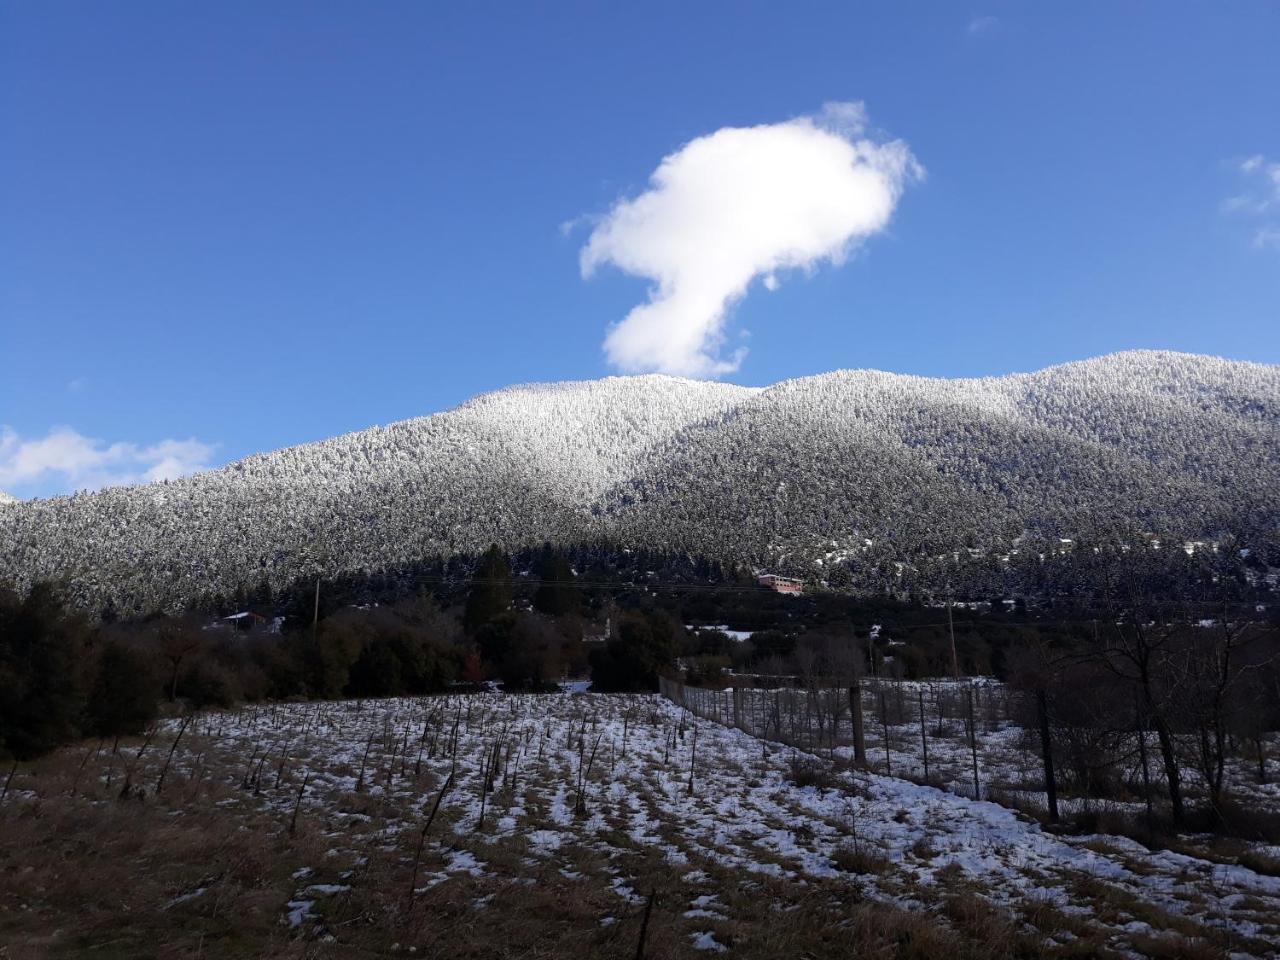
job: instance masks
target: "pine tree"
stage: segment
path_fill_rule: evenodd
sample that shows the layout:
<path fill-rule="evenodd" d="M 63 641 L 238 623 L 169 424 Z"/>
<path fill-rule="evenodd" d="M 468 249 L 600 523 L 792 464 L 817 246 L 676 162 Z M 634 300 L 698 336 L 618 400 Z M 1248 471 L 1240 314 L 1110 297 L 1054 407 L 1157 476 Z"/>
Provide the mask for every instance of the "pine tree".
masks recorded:
<path fill-rule="evenodd" d="M 572 582 L 575 578 L 573 570 L 568 561 L 560 552 L 545 548 L 539 564 L 538 573 L 542 581 L 535 594 L 533 604 L 538 611 L 551 616 L 563 616 L 579 612 L 581 600 L 579 590 Z"/>
<path fill-rule="evenodd" d="M 109 641 L 102 650 L 86 706 L 86 733 L 102 737 L 126 736 L 140 733 L 156 718 L 160 691 L 160 685 L 146 658 L 139 653 L 119 643 Z"/>
<path fill-rule="evenodd" d="M 495 543 L 486 551 L 474 573 L 464 615 L 464 628 L 469 635 L 474 635 L 481 626 L 510 609 L 512 599 L 511 574 L 507 556 Z"/>
<path fill-rule="evenodd" d="M 89 630 L 82 616 L 65 614 L 61 598 L 51 585 L 42 583 L 34 585 L 24 600 L 19 601 L 10 594 L 0 599 L 0 747 L 18 760 L 37 758 L 76 736 L 83 703 L 83 693 L 78 669 Z"/>

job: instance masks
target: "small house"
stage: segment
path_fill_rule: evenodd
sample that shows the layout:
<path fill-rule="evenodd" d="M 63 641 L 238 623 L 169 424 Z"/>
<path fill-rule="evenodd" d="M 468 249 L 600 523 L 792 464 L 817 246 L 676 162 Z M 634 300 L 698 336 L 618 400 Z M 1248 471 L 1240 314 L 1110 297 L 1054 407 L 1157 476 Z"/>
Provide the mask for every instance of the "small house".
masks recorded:
<path fill-rule="evenodd" d="M 804 591 L 804 584 L 802 580 L 770 573 L 763 573 L 758 575 L 758 583 L 762 586 L 767 587 L 779 593 L 791 595 L 802 595 Z"/>
<path fill-rule="evenodd" d="M 220 623 L 240 631 L 248 631 L 259 626 L 264 626 L 268 624 L 268 618 L 252 611 L 243 611 L 220 619 Z"/>

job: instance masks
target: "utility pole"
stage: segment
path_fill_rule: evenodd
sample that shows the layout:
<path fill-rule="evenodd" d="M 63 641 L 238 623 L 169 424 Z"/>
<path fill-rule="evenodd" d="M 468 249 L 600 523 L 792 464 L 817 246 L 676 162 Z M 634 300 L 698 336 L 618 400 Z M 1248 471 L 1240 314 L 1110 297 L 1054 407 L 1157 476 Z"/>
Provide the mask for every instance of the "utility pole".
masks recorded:
<path fill-rule="evenodd" d="M 315 591 L 314 609 L 313 616 L 313 645 L 317 638 L 320 595 L 320 589 L 321 581 L 319 575 L 317 575 Z"/>
<path fill-rule="evenodd" d="M 953 592 L 948 584 L 948 621 L 951 649 L 953 664 L 953 677 L 958 680 L 960 676 L 954 630 L 953 613 Z"/>

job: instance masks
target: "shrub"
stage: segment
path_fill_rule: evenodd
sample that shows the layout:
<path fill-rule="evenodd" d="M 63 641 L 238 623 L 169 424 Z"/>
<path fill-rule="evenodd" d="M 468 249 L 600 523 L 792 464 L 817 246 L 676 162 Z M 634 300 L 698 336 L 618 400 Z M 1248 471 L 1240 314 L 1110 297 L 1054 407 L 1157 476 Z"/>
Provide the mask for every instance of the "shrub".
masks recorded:
<path fill-rule="evenodd" d="M 103 647 L 86 704 L 84 732 L 101 737 L 117 737 L 141 733 L 156 718 L 160 693 L 160 684 L 147 659 L 140 652 L 110 640 Z"/>
<path fill-rule="evenodd" d="M 234 675 L 218 663 L 203 658 L 192 663 L 183 673 L 179 683 L 179 693 L 196 709 L 212 706 L 221 707 L 231 707 L 239 698 L 239 692 Z"/>
<path fill-rule="evenodd" d="M 788 766 L 788 780 L 798 787 L 815 787 L 819 789 L 838 789 L 842 784 L 840 778 L 833 773 L 828 765 L 816 759 L 797 754 L 792 757 Z"/>
<path fill-rule="evenodd" d="M 887 870 L 890 865 L 889 859 L 880 854 L 876 849 L 853 843 L 843 845 L 835 850 L 832 855 L 832 861 L 836 868 L 848 873 L 878 875 Z"/>

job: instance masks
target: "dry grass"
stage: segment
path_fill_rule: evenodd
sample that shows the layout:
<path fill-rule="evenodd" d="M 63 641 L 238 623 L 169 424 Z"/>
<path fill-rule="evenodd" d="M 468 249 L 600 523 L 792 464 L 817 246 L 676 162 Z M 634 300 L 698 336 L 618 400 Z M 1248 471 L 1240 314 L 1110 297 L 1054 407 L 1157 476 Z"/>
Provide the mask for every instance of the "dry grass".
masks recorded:
<path fill-rule="evenodd" d="M 837 868 L 850 874 L 878 875 L 883 873 L 890 867 L 890 861 L 876 850 L 864 844 L 854 844 L 850 843 L 842 846 L 836 850 L 832 857 L 833 862 Z"/>
<path fill-rule="evenodd" d="M 831 764 L 803 754 L 794 754 L 788 764 L 788 780 L 798 787 L 814 787 L 821 790 L 836 790 L 845 788 L 845 783 L 833 770 Z"/>
<path fill-rule="evenodd" d="M 453 854 L 470 851 L 485 863 L 483 877 L 459 872 L 409 898 L 416 816 L 398 797 L 372 791 L 393 765 L 369 765 L 365 790 L 333 789 L 303 805 L 295 833 L 289 831 L 291 800 L 300 785 L 298 770 L 280 769 L 276 756 L 261 764 L 205 731 L 188 735 L 179 751 L 185 762 L 169 771 L 163 795 L 154 795 L 160 752 L 153 747 L 132 772 L 141 796 L 119 799 L 122 775 L 141 742 L 124 742 L 117 757 L 88 744 L 63 751 L 20 773 L 0 814 L 0 942 L 5 960 L 90 956 L 107 958 L 420 956 L 462 958 L 635 956 L 642 904 L 621 899 L 612 884 L 657 894 L 645 952 L 649 958 L 696 956 L 691 933 L 708 930 L 737 956 L 832 955 L 853 943 L 877 955 L 924 957 L 936 946 L 955 952 L 962 941 L 940 921 L 863 899 L 854 885 L 748 878 L 707 859 L 676 870 L 653 848 L 637 846 L 620 826 L 597 835 L 603 845 L 567 845 L 553 862 L 530 857 L 525 830 L 497 838 L 454 833 L 457 811 L 445 808 L 432 830 L 443 842 L 426 846 L 420 876 L 440 876 Z M 683 917 L 689 903 L 712 890 L 717 895 L 715 919 Z M 300 899 L 314 900 L 303 923 L 290 927 L 284 917 Z M 498 790 L 489 799 L 495 821 L 515 799 Z M 431 797 L 439 780 L 425 774 L 412 792 Z M 550 824 L 537 809 L 529 809 L 529 830 Z M 603 798 L 590 802 L 591 813 L 611 816 Z M 555 777 L 555 770 L 533 766 L 528 777 Z M 301 893 L 312 885 L 334 885 L 334 893 Z M 350 764 L 335 763 L 331 772 L 356 775 Z M 885 865 L 866 856 L 859 870 Z M 679 879 L 694 871 L 703 874 L 695 883 Z"/>
<path fill-rule="evenodd" d="M 693 948 L 695 934 L 709 933 L 736 957 L 890 957 L 984 960 L 1007 957 L 1107 955 L 1106 934 L 1046 903 L 1024 903 L 1017 911 L 994 905 L 956 863 L 937 871 L 936 882 L 920 883 L 873 842 L 844 840 L 831 855 L 840 876 L 801 876 L 784 854 L 751 849 L 758 873 L 734 865 L 748 841 L 726 818 L 724 832 L 698 846 L 663 811 L 659 789 L 641 778 L 623 795 L 609 793 L 611 753 L 586 777 L 584 811 L 567 824 L 550 800 L 574 801 L 577 738 L 584 728 L 580 717 L 555 718 L 529 727 L 519 772 L 504 765 L 486 799 L 486 828 L 478 831 L 461 804 L 443 805 L 424 843 L 413 894 L 414 863 L 426 812 L 450 769 L 444 745 L 453 714 L 435 723 L 434 762 L 417 766 L 392 722 L 375 741 L 360 789 L 355 789 L 366 733 L 341 757 L 308 747 L 273 709 L 244 718 L 207 717 L 184 736 L 160 796 L 154 790 L 172 734 L 163 732 L 133 770 L 134 795 L 119 798 L 123 776 L 142 743 L 124 743 L 118 756 L 89 744 L 65 750 L 20 773 L 0 813 L 0 957 L 11 960 L 71 957 L 250 958 L 267 957 L 634 958 L 645 898 L 655 896 L 645 955 L 651 959 L 708 956 Z M 516 707 L 500 699 L 461 723 L 468 750 L 514 735 Z M 789 764 L 779 756 L 774 766 L 796 783 L 850 793 L 859 787 L 812 759 Z M 1152 944 L 1187 951 L 1213 946 L 1193 925 L 1149 911 L 1140 916 L 1164 932 Z M 1102 884 L 1079 893 L 1119 919 L 1136 916 L 1141 909 Z M 373 705 L 297 709 L 332 712 L 330 729 L 338 737 L 353 717 L 380 731 Z M 798 848 L 816 852 L 822 821 L 784 822 Z M 660 846 L 633 837 L 637 807 L 667 850 L 679 846 L 686 860 L 675 864 Z M 460 764 L 453 798 L 479 796 L 480 778 Z M 536 831 L 553 829 L 567 839 L 550 855 L 531 840 Z M 942 857 L 925 836 L 908 849 L 916 865 Z M 710 813 L 719 799 L 694 793 L 689 802 Z M 484 865 L 478 876 L 455 866 L 465 855 Z M 303 901 L 313 901 L 295 926 L 285 919 Z M 307 790 L 293 830 L 293 808 L 305 775 Z M 426 702 L 411 706 L 414 717 L 436 709 Z M 887 901 L 890 892 L 912 901 L 908 907 Z M 496 827 L 513 810 L 515 828 Z"/>

